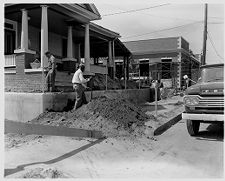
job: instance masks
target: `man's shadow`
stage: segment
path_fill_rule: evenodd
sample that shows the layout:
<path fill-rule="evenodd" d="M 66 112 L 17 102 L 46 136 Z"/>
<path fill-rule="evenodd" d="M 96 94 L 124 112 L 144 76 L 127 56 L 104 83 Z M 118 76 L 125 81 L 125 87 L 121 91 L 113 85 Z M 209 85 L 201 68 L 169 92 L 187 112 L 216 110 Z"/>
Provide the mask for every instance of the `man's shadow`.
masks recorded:
<path fill-rule="evenodd" d="M 9 169 L 5 169 L 4 171 L 4 175 L 5 177 L 12 174 L 19 172 L 24 170 L 25 167 L 38 164 L 47 164 L 47 165 L 56 163 L 57 162 L 61 161 L 65 159 L 75 155 L 84 150 L 90 148 L 90 147 L 102 142 L 103 140 L 104 142 L 105 138 L 103 139 L 99 139 L 83 146 L 77 149 L 67 153 L 63 155 L 53 159 L 47 161 L 41 162 L 37 162 L 26 164 L 20 165 L 15 168 Z"/>

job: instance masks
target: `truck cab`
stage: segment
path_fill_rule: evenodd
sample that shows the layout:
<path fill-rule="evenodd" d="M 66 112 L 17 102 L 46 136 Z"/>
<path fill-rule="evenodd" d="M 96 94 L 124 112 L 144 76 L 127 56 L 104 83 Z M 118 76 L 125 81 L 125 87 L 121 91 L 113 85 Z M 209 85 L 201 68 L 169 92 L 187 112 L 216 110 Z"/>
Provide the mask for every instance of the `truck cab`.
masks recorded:
<path fill-rule="evenodd" d="M 224 120 L 224 64 L 215 64 L 211 65 L 205 65 L 200 67 L 200 78 L 196 84 L 192 86 L 187 88 L 185 94 L 184 99 L 183 97 L 185 107 L 185 111 L 182 115 L 182 119 L 185 119 L 187 124 L 187 129 L 190 135 L 193 136 L 197 135 L 199 131 L 200 123 L 216 123 L 223 124 Z"/>

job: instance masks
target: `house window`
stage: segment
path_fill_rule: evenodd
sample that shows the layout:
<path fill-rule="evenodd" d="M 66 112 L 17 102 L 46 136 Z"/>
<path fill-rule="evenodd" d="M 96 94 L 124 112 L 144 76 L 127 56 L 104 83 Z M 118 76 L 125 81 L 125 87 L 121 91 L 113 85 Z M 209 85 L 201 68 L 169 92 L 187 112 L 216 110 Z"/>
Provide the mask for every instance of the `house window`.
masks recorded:
<path fill-rule="evenodd" d="M 9 55 L 14 53 L 15 47 L 15 31 L 7 30 L 5 30 L 5 44 L 4 51 L 5 55 Z"/>
<path fill-rule="evenodd" d="M 149 76 L 149 60 L 148 59 L 146 60 L 140 60 L 140 76 L 145 76 L 143 77 Z"/>
<path fill-rule="evenodd" d="M 4 28 L 4 51 L 5 55 L 13 54 L 16 46 L 16 41 L 17 33 L 16 35 L 17 29 L 17 23 L 13 21 L 5 19 Z"/>
<path fill-rule="evenodd" d="M 162 60 L 161 58 L 162 66 L 162 79 L 171 79 L 172 78 L 171 73 L 171 68 L 172 58 L 163 58 Z"/>
<path fill-rule="evenodd" d="M 14 28 L 13 24 L 7 23 L 4 24 L 5 28 L 9 29 L 14 30 Z"/>

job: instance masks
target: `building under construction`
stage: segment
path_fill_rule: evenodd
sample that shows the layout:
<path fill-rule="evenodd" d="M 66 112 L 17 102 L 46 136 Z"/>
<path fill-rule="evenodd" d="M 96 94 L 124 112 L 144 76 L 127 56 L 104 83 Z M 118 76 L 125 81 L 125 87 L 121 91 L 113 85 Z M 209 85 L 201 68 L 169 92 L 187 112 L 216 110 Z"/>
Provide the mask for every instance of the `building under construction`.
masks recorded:
<path fill-rule="evenodd" d="M 140 77 L 142 79 L 149 78 L 154 80 L 159 79 L 163 82 L 166 87 L 181 88 L 185 83 L 183 77 L 184 75 L 188 75 L 188 77 L 194 80 L 197 80 L 199 70 L 201 56 L 194 55 L 190 49 L 189 44 L 184 38 L 180 37 L 171 37 L 167 38 L 163 38 L 143 40 L 124 42 L 125 46 L 129 49 L 132 54 L 130 62 L 130 75 L 134 78 Z"/>

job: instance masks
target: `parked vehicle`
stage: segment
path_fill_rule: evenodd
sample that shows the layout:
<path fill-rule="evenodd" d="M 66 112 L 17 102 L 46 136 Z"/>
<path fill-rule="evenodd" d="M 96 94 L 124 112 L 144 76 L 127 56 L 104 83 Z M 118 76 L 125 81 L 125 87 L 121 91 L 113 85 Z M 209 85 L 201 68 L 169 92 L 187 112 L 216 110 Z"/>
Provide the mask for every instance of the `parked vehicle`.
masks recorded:
<path fill-rule="evenodd" d="M 200 123 L 218 123 L 222 125 L 224 121 L 224 64 L 215 64 L 211 65 L 205 65 L 200 67 L 201 74 L 200 78 L 196 84 L 192 86 L 187 88 L 184 98 L 183 98 L 185 106 L 185 111 L 182 115 L 183 119 L 187 120 L 187 130 L 191 136 L 197 135 L 199 131 Z"/>

